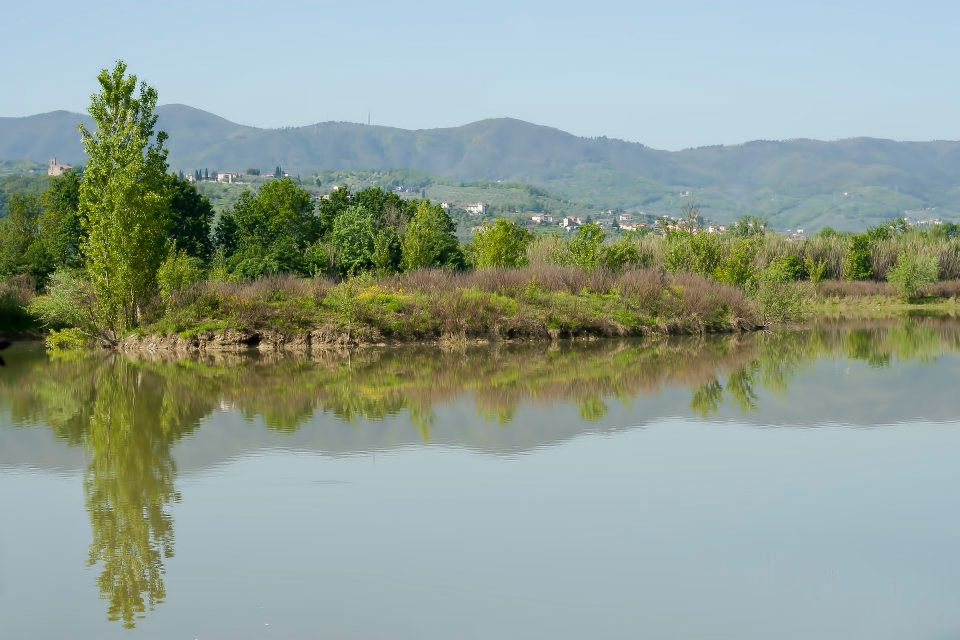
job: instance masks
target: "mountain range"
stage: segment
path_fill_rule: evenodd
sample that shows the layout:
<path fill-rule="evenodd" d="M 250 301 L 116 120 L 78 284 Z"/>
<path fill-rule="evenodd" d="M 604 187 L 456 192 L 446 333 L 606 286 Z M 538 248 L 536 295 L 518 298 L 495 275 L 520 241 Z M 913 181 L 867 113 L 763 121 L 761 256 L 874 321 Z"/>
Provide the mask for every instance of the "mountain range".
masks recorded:
<path fill-rule="evenodd" d="M 816 227 L 858 228 L 905 213 L 915 218 L 960 218 L 960 141 L 903 142 L 870 138 L 854 138 L 830 142 L 811 140 L 755 141 L 737 145 L 703 147 L 670 152 L 616 139 L 578 137 L 557 129 L 508 118 L 484 120 L 458 127 L 417 130 L 339 122 L 275 129 L 248 127 L 182 104 L 158 107 L 159 127 L 169 133 L 170 168 L 182 170 L 239 171 L 254 167 L 272 171 L 278 164 L 292 174 L 307 176 L 322 170 L 370 170 L 409 169 L 458 181 L 498 181 L 531 184 L 588 207 L 642 210 L 652 214 L 675 213 L 686 202 L 697 201 L 711 219 L 725 221 L 748 212 L 765 216 L 777 227 Z M 63 110 L 26 117 L 0 118 L 0 160 L 46 161 L 50 157 L 75 164 L 85 161 L 76 124 L 92 125 L 88 116 Z"/>

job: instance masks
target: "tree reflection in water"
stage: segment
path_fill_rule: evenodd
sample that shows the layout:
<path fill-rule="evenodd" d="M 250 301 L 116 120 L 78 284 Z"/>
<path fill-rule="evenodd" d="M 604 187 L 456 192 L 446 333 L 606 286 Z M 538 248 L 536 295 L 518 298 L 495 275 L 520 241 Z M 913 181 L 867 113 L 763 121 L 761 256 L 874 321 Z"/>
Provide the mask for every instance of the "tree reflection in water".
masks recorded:
<path fill-rule="evenodd" d="M 339 354 L 276 358 L 229 356 L 192 360 L 135 360 L 105 353 L 52 361 L 39 354 L 15 362 L 0 372 L 0 410 L 9 411 L 15 424 L 48 426 L 62 440 L 85 448 L 88 460 L 83 484 L 92 533 L 88 562 L 101 568 L 97 581 L 101 596 L 108 601 L 108 616 L 129 627 L 165 598 L 164 560 L 174 554 L 174 527 L 170 507 L 181 498 L 175 488 L 176 467 L 171 452 L 174 443 L 196 430 L 203 418 L 227 404 L 248 417 L 260 417 L 269 429 L 292 433 L 318 412 L 328 412 L 345 422 L 406 413 L 424 442 L 441 428 L 433 407 L 468 394 L 474 399 L 478 416 L 500 424 L 510 423 L 521 405 L 573 403 L 584 422 L 603 418 L 611 401 L 626 401 L 670 387 L 691 389 L 691 411 L 703 417 L 715 414 L 726 401 L 744 413 L 758 408 L 760 387 L 774 393 L 785 393 L 793 376 L 821 356 L 847 357 L 883 367 L 905 359 L 928 361 L 945 352 L 960 350 L 960 324 L 933 320 L 911 320 L 893 324 L 825 325 L 799 331 L 649 342 L 608 341 L 571 345 L 501 345 L 453 352 L 412 348 L 361 351 L 346 357 Z M 460 438 L 482 437 L 468 430 Z"/>

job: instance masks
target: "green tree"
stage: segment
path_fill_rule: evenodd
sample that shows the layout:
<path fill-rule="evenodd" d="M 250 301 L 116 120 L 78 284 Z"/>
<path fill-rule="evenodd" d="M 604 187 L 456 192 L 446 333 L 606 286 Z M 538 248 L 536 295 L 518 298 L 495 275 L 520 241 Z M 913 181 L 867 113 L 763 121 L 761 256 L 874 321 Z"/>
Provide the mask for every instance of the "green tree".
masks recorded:
<path fill-rule="evenodd" d="M 872 277 L 873 273 L 871 257 L 872 242 L 872 238 L 869 232 L 853 235 L 850 239 L 850 243 L 846 258 L 844 265 L 844 278 L 848 280 L 866 280 Z"/>
<path fill-rule="evenodd" d="M 570 249 L 574 264 L 584 269 L 591 270 L 598 266 L 601 256 L 601 250 L 605 235 L 603 229 L 595 223 L 586 223 L 579 228 L 570 243 Z"/>
<path fill-rule="evenodd" d="M 463 254 L 455 234 L 455 225 L 445 210 L 439 205 L 432 205 L 427 201 L 421 201 L 406 227 L 401 243 L 403 268 L 408 271 L 428 267 L 445 267 L 462 268 L 464 263 Z"/>
<path fill-rule="evenodd" d="M 170 215 L 169 237 L 180 250 L 191 256 L 207 261 L 211 257 L 213 246 L 211 235 L 211 226 L 214 215 L 213 208 L 209 200 L 197 191 L 196 187 L 181 177 L 169 175 L 167 181 Z"/>
<path fill-rule="evenodd" d="M 497 268 L 520 267 L 527 264 L 527 246 L 533 240 L 533 235 L 525 228 L 513 221 L 502 218 L 497 218 L 492 222 L 486 221 L 478 228 L 470 245 L 470 250 L 474 266 L 479 269 L 490 268 Z"/>
<path fill-rule="evenodd" d="M 231 211 L 222 216 L 216 231 L 216 246 L 227 254 L 231 272 L 245 278 L 253 278 L 272 273 L 297 273 L 307 275 L 308 269 L 304 255 L 307 247 L 319 237 L 319 222 L 315 214 L 310 195 L 289 178 L 268 182 L 255 195 L 248 191 L 241 195 Z"/>
<path fill-rule="evenodd" d="M 82 260 L 80 249 L 85 239 L 85 234 L 78 215 L 79 195 L 82 173 L 76 169 L 64 173 L 51 179 L 47 188 L 41 196 L 42 212 L 38 221 L 40 238 L 47 253 L 55 266 L 75 268 L 81 266 Z"/>
<path fill-rule="evenodd" d="M 678 272 L 690 272 L 709 277 L 715 277 L 723 259 L 723 253 L 719 238 L 714 234 L 683 231 L 672 231 L 667 234 L 667 244 L 665 258 L 665 266 L 669 271 Z"/>
<path fill-rule="evenodd" d="M 172 295 L 203 279 L 205 275 L 203 262 L 200 258 L 180 249 L 173 242 L 167 257 L 160 265 L 157 276 L 160 296 L 167 303 Z"/>
<path fill-rule="evenodd" d="M 52 268 L 49 259 L 39 239 L 38 221 L 41 214 L 40 198 L 34 195 L 14 193 L 9 196 L 8 207 L 8 215 L 0 220 L 0 276 L 7 276 L 19 274 L 30 274 L 36 277 L 44 277 Z"/>
<path fill-rule="evenodd" d="M 103 70 L 99 76 L 100 92 L 92 96 L 89 111 L 96 125 L 94 133 L 79 125 L 83 144 L 89 158 L 79 190 L 79 215 L 87 236 L 83 250 L 88 273 L 112 330 L 116 335 L 140 322 L 142 306 L 156 293 L 156 272 L 165 255 L 169 215 L 165 186 L 167 171 L 166 133 L 162 131 L 155 134 L 157 92 L 144 82 L 140 86 L 139 95 L 135 95 L 138 78 L 126 75 L 127 65 L 119 60 L 112 71 Z"/>
<path fill-rule="evenodd" d="M 333 221 L 331 236 L 336 253 L 339 271 L 346 275 L 354 275 L 370 269 L 373 265 L 376 229 L 373 212 L 362 206 L 355 205 L 350 207 Z"/>
<path fill-rule="evenodd" d="M 755 279 L 753 264 L 758 248 L 758 243 L 755 236 L 745 235 L 738 235 L 727 244 L 726 251 L 722 253 L 719 263 L 714 270 L 713 276 L 718 282 L 744 287 Z M 703 267 L 708 267 L 706 260 Z"/>
<path fill-rule="evenodd" d="M 320 200 L 317 210 L 317 214 L 320 234 L 326 236 L 332 231 L 334 220 L 351 206 L 351 196 L 349 190 L 344 187 L 337 187 L 332 191 Z"/>

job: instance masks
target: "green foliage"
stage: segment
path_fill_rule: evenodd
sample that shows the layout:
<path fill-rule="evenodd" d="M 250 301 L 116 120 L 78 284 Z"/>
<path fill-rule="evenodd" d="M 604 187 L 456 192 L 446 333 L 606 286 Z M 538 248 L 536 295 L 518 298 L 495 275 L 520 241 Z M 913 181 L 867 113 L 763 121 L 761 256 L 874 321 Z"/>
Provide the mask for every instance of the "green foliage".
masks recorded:
<path fill-rule="evenodd" d="M 823 280 L 826 269 L 826 261 L 822 259 L 818 260 L 809 255 L 804 258 L 803 265 L 809 279 L 812 284 L 817 284 Z"/>
<path fill-rule="evenodd" d="M 86 238 L 78 213 L 80 185 L 83 175 L 77 170 L 72 170 L 50 179 L 48 186 L 41 196 L 42 211 L 38 220 L 39 233 L 40 239 L 53 265 L 60 267 L 76 268 L 81 266 L 83 262 L 80 249 Z"/>
<path fill-rule="evenodd" d="M 29 313 L 40 319 L 48 328 L 75 328 L 92 338 L 98 338 L 108 343 L 115 338 L 109 326 L 108 319 L 103 317 L 104 307 L 98 301 L 94 285 L 86 279 L 84 271 L 63 268 L 53 272 L 50 276 L 45 295 L 33 299 L 28 306 Z"/>
<path fill-rule="evenodd" d="M 937 281 L 939 269 L 936 259 L 931 256 L 902 253 L 898 255 L 896 265 L 888 271 L 887 279 L 897 290 L 898 294 L 905 300 L 915 299 L 923 288 Z"/>
<path fill-rule="evenodd" d="M 464 256 L 455 235 L 455 226 L 446 211 L 439 205 L 432 205 L 427 201 L 420 201 L 416 211 L 407 223 L 401 243 L 402 249 L 402 267 L 408 271 L 420 268 L 439 267 L 462 268 L 464 264 Z M 390 265 L 386 251 L 390 244 L 379 239 L 384 234 L 378 234 L 374 240 L 374 264 L 381 269 Z"/>
<path fill-rule="evenodd" d="M 307 274 L 310 270 L 305 257 L 306 248 L 319 238 L 320 224 L 314 212 L 310 194 L 288 178 L 268 182 L 255 194 L 244 191 L 231 211 L 221 217 L 215 233 L 215 244 L 227 258 L 229 272 L 237 277 L 250 278 L 279 273 Z"/>
<path fill-rule="evenodd" d="M 844 278 L 848 280 L 866 280 L 872 277 L 873 273 L 871 258 L 871 247 L 873 239 L 869 233 L 863 233 L 851 236 L 850 241 L 849 248 L 844 265 Z"/>
<path fill-rule="evenodd" d="M 44 341 L 46 348 L 53 353 L 58 353 L 84 350 L 90 345 L 91 341 L 90 336 L 79 329 L 74 327 L 51 330 Z"/>
<path fill-rule="evenodd" d="M 8 175 L 4 176 L 0 176 L 0 219 L 8 215 L 8 204 L 10 195 L 16 193 L 39 196 L 42 194 L 50 179 L 45 175 Z"/>
<path fill-rule="evenodd" d="M 599 259 L 599 266 L 611 271 L 620 271 L 629 267 L 640 268 L 646 266 L 644 258 L 637 246 L 627 238 L 622 238 L 614 242 L 604 245 L 601 249 L 601 253 Z"/>
<path fill-rule="evenodd" d="M 767 220 L 761 217 L 752 215 L 744 215 L 733 223 L 727 226 L 727 233 L 733 237 L 746 238 L 764 235 L 768 224 Z"/>
<path fill-rule="evenodd" d="M 28 305 L 35 296 L 35 282 L 28 276 L 19 276 L 0 281 L 0 326 L 7 337 L 12 337 L 12 335 L 36 329 L 36 318 L 28 312 Z"/>
<path fill-rule="evenodd" d="M 8 203 L 8 215 L 0 221 L 0 277 L 7 277 L 20 274 L 29 274 L 41 281 L 51 269 L 51 261 L 45 250 L 39 235 L 39 220 L 41 212 L 40 198 L 34 195 L 14 193 L 10 197 Z"/>
<path fill-rule="evenodd" d="M 317 210 L 317 214 L 320 234 L 325 236 L 332 231 L 334 221 L 338 216 L 346 211 L 351 205 L 350 191 L 342 187 L 338 187 L 321 199 Z"/>
<path fill-rule="evenodd" d="M 723 253 L 719 264 L 714 271 L 714 278 L 720 282 L 745 287 L 755 279 L 755 271 L 753 265 L 758 249 L 755 233 L 736 236 Z M 708 258 L 703 261 L 703 268 L 708 268 L 712 258 Z"/>
<path fill-rule="evenodd" d="M 104 69 L 99 76 L 100 92 L 92 96 L 89 111 L 96 125 L 94 133 L 80 125 L 82 141 L 89 158 L 80 187 L 79 196 L 80 218 L 87 236 L 83 248 L 87 269 L 104 319 L 115 336 L 136 325 L 140 321 L 142 307 L 155 295 L 157 268 L 165 256 L 169 215 L 168 200 L 166 196 L 167 164 L 166 133 L 155 133 L 157 92 L 149 85 L 141 84 L 139 95 L 135 95 L 137 80 L 136 76 L 126 76 L 126 64 L 119 60 L 111 73 Z"/>
<path fill-rule="evenodd" d="M 213 219 L 213 208 L 209 200 L 198 192 L 195 186 L 177 175 L 168 175 L 167 181 L 170 215 L 169 238 L 181 250 L 204 261 L 210 260 L 213 248 L 211 233 L 211 227 Z"/>
<path fill-rule="evenodd" d="M 332 276 L 336 274 L 337 260 L 336 248 L 332 242 L 326 239 L 320 239 L 308 246 L 305 252 L 304 258 L 309 275 L 314 276 Z"/>
<path fill-rule="evenodd" d="M 808 295 L 803 285 L 794 281 L 794 275 L 787 261 L 774 261 L 769 267 L 759 274 L 754 288 L 754 296 L 758 303 L 761 317 L 765 324 L 779 324 L 787 322 L 800 320 L 804 317 L 806 302 Z"/>
<path fill-rule="evenodd" d="M 205 276 L 203 259 L 178 248 L 175 243 L 171 248 L 167 256 L 159 268 L 157 276 L 160 295 L 164 301 L 169 300 L 171 295 L 203 280 Z"/>
<path fill-rule="evenodd" d="M 353 205 L 334 219 L 331 237 L 336 250 L 337 261 L 340 272 L 346 275 L 357 274 L 372 268 L 373 264 L 375 227 L 373 213 L 364 207 Z"/>
<path fill-rule="evenodd" d="M 401 263 L 403 250 L 400 237 L 396 228 L 392 226 L 384 226 L 375 230 L 373 234 L 373 248 L 371 259 L 373 270 L 382 273 L 388 273 L 396 271 Z M 411 237 L 408 247 L 417 245 L 415 239 Z M 419 231 L 413 235 L 418 236 Z M 419 245 L 425 248 L 427 245 Z"/>
<path fill-rule="evenodd" d="M 492 268 L 522 267 L 528 263 L 527 247 L 533 237 L 529 231 L 515 222 L 502 218 L 497 218 L 491 223 L 485 221 L 476 232 L 469 248 L 473 264 L 477 269 Z"/>
<path fill-rule="evenodd" d="M 794 281 L 801 280 L 807 275 L 803 263 L 797 256 L 791 255 L 786 255 L 778 257 L 771 261 L 767 268 L 775 273 L 782 274 L 785 279 Z"/>
<path fill-rule="evenodd" d="M 579 228 L 570 243 L 570 251 L 573 264 L 587 270 L 595 269 L 600 262 L 605 233 L 601 227 L 594 223 L 586 223 Z"/>
<path fill-rule="evenodd" d="M 673 231 L 667 234 L 667 246 L 665 258 L 665 266 L 667 270 L 674 272 L 689 272 L 711 277 L 716 273 L 722 258 L 722 249 L 719 237 L 713 234 L 699 233 L 684 231 Z"/>

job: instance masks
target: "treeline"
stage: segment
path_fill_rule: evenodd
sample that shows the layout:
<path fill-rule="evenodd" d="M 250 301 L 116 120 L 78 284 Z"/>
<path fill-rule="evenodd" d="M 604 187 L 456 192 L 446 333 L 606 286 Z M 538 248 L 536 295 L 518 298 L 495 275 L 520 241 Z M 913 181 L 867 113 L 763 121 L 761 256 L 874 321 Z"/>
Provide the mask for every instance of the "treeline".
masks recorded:
<path fill-rule="evenodd" d="M 87 227 L 82 223 L 79 211 L 80 188 L 83 178 L 83 169 L 79 168 L 49 179 L 46 188 L 39 194 L 13 192 L 8 197 L 8 214 L 0 220 L 0 278 L 30 276 L 38 290 L 43 290 L 53 272 L 59 269 L 82 269 L 84 265 L 83 248 L 88 238 Z M 205 262 L 211 258 L 213 244 L 210 232 L 213 216 L 212 206 L 190 183 L 176 175 L 166 175 L 161 186 L 160 197 L 164 200 L 165 242 Z"/>
<path fill-rule="evenodd" d="M 428 267 L 458 269 L 466 268 L 466 254 L 454 235 L 455 225 L 445 210 L 425 200 L 406 200 L 375 187 L 353 193 L 339 188 L 316 204 L 308 192 L 288 178 L 266 183 L 257 193 L 245 192 L 232 209 L 225 213 L 218 222 L 213 233 L 215 254 L 211 269 L 215 276 L 227 279 L 251 279 L 268 275 L 288 273 L 305 276 L 344 277 L 372 271 L 383 274 Z"/>

